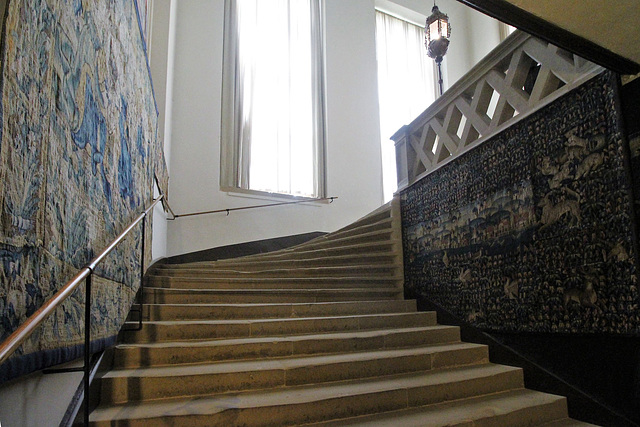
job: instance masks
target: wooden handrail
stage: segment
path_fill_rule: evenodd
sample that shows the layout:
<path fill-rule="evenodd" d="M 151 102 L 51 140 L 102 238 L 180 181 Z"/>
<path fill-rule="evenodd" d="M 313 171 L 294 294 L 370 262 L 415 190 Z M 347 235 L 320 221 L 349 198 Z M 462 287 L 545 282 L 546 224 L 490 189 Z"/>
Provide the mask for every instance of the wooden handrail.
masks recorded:
<path fill-rule="evenodd" d="M 92 274 L 96 267 L 128 234 L 139 222 L 143 220 L 150 211 L 164 198 L 162 194 L 142 213 L 101 252 L 84 267 L 69 281 L 23 323 L 6 339 L 0 345 L 0 364 L 4 363 L 20 346 L 47 317 L 78 288 L 82 281 Z"/>

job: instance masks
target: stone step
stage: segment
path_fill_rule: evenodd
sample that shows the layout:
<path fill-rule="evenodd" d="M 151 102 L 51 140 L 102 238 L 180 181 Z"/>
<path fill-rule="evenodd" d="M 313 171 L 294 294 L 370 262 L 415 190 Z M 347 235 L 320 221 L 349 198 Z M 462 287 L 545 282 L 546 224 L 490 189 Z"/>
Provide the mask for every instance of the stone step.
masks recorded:
<path fill-rule="evenodd" d="M 153 273 L 154 276 L 173 277 L 177 276 L 184 277 L 231 278 L 241 276 L 250 278 L 255 277 L 285 278 L 288 277 L 314 277 L 357 276 L 365 276 L 369 275 L 374 276 L 393 276 L 397 274 L 399 266 L 394 263 L 388 263 L 386 264 L 369 264 L 346 266 L 325 266 L 290 268 L 277 267 L 271 268 L 268 264 L 262 269 L 244 269 L 238 265 L 234 268 L 226 269 L 222 267 L 216 268 L 203 268 L 179 269 L 165 268 L 159 271 Z"/>
<path fill-rule="evenodd" d="M 524 389 L 518 389 L 457 401 L 395 411 L 367 416 L 362 416 L 337 422 L 325 422 L 306 425 L 315 427 L 326 426 L 336 427 L 342 426 L 394 427 L 398 426 L 407 427 L 430 426 L 457 426 L 492 427 L 496 426 L 515 427 L 529 427 L 546 425 L 550 422 L 566 417 L 567 409 L 566 398 Z"/>
<path fill-rule="evenodd" d="M 143 319 L 152 321 L 163 320 L 195 320 L 234 319 L 279 318 L 315 317 L 328 316 L 403 312 L 416 312 L 416 300 L 385 300 L 381 301 L 332 302 L 324 303 L 250 304 L 147 304 L 143 306 Z"/>
<path fill-rule="evenodd" d="M 369 277 L 347 276 L 336 277 L 276 278 L 249 278 L 245 277 L 223 278 L 193 277 L 168 277 L 152 275 L 145 275 L 145 284 L 152 287 L 183 289 L 241 288 L 250 289 L 268 288 L 273 289 L 326 289 L 349 288 L 384 288 L 400 286 L 403 280 L 402 276 L 380 277 Z"/>
<path fill-rule="evenodd" d="M 478 393 L 491 395 L 484 401 L 487 408 L 501 399 L 514 394 L 494 394 L 503 391 L 522 387 L 522 373 L 517 368 L 488 364 L 483 364 L 361 380 L 345 381 L 315 385 L 290 387 L 256 392 L 233 393 L 195 398 L 178 399 L 100 407 L 91 414 L 91 423 L 95 426 L 150 426 L 167 425 L 195 427 L 200 426 L 274 426 L 299 424 L 323 421 L 435 404 L 449 400 L 455 400 L 461 416 L 466 416 L 465 406 L 469 404 L 473 408 L 475 401 L 462 400 Z M 514 393 L 517 397 L 528 398 L 530 393 L 519 390 Z M 487 412 L 477 418 L 487 417 Z"/>
<path fill-rule="evenodd" d="M 214 303 L 286 303 L 349 301 L 383 300 L 401 299 L 403 291 L 398 288 L 355 288 L 327 289 L 200 289 L 180 289 L 145 287 L 143 297 L 144 304 L 191 304 Z"/>
<path fill-rule="evenodd" d="M 359 224 L 354 227 L 347 227 L 336 231 L 336 232 L 321 236 L 318 240 L 322 238 L 327 240 L 350 237 L 378 231 L 392 230 L 392 220 L 388 214 L 386 214 L 374 219 L 370 222 Z"/>
<path fill-rule="evenodd" d="M 456 342 L 460 340 L 459 327 L 435 325 L 431 326 L 409 328 L 291 336 L 224 339 L 205 341 L 184 341 L 160 343 L 132 344 L 119 344 L 115 349 L 114 368 L 130 368 L 207 362 L 236 359 L 246 359 L 334 353 L 399 348 L 415 345 L 425 345 Z"/>
<path fill-rule="evenodd" d="M 306 250 L 330 248 L 328 247 L 347 245 L 359 245 L 368 243 L 388 241 L 394 239 L 393 230 L 389 228 L 386 228 L 365 233 L 361 233 L 354 235 L 341 236 L 337 235 L 331 235 L 323 236 L 308 242 L 304 245 Z"/>
<path fill-rule="evenodd" d="M 372 224 L 387 220 L 392 218 L 392 209 L 389 202 L 379 208 L 375 211 L 344 227 L 336 231 L 336 233 L 356 229 L 369 224 Z"/>
<path fill-rule="evenodd" d="M 233 391 L 254 390 L 368 378 L 466 365 L 488 363 L 488 351 L 486 347 L 478 344 L 452 343 L 448 344 L 397 349 L 312 356 L 242 361 L 234 361 L 205 364 L 114 370 L 107 373 L 101 379 L 101 403 L 110 404 L 189 396 L 193 397 Z"/>
<path fill-rule="evenodd" d="M 236 260 L 245 260 L 249 261 L 256 260 L 271 260 L 294 259 L 310 259 L 321 257 L 354 256 L 366 256 L 375 252 L 391 253 L 396 254 L 395 250 L 402 242 L 398 239 L 390 239 L 388 240 L 351 244 L 346 244 L 333 247 L 332 246 L 320 248 L 307 247 L 311 242 L 295 247 L 273 252 L 250 255 L 240 258 L 236 258 Z M 204 264 L 211 263 L 211 261 L 205 262 L 181 264 L 185 266 L 193 264 Z M 173 265 L 178 267 L 178 264 Z"/>
<path fill-rule="evenodd" d="M 122 332 L 120 336 L 121 342 L 132 343 L 195 340 L 207 340 L 219 338 L 231 338 L 311 334 L 329 332 L 340 332 L 411 327 L 436 326 L 436 316 L 434 312 L 414 312 L 410 313 L 373 314 L 345 316 L 278 319 L 213 320 L 189 321 L 164 321 L 144 322 L 142 330 Z"/>
<path fill-rule="evenodd" d="M 180 272 L 193 270 L 210 271 L 218 269 L 262 270 L 280 268 L 288 268 L 292 269 L 299 268 L 326 267 L 346 267 L 364 265 L 379 265 L 392 264 L 397 254 L 388 251 L 364 254 L 353 254 L 334 256 L 329 256 L 319 253 L 314 257 L 300 259 L 278 258 L 237 259 L 222 260 L 206 263 L 193 263 L 181 265 L 166 264 L 158 266 L 153 273 L 156 275 L 176 275 Z"/>
<path fill-rule="evenodd" d="M 596 427 L 595 425 L 588 423 L 568 418 L 564 418 L 566 419 L 556 420 L 549 423 L 542 424 L 540 427 Z"/>

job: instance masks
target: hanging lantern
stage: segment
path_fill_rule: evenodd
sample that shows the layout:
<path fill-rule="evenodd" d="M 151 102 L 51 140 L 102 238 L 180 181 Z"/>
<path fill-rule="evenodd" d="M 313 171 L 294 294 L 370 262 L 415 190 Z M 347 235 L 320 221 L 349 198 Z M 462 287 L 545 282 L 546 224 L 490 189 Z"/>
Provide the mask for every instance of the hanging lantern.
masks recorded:
<path fill-rule="evenodd" d="M 443 56 L 446 54 L 450 41 L 451 28 L 449 24 L 449 20 L 448 16 L 440 11 L 434 2 L 432 10 L 432 14 L 427 18 L 425 28 L 425 45 L 427 49 L 428 56 L 438 61 L 441 61 Z"/>
<path fill-rule="evenodd" d="M 429 57 L 435 59 L 438 66 L 438 78 L 440 92 L 440 96 L 443 91 L 443 84 L 442 79 L 441 64 L 443 57 L 447 52 L 450 40 L 451 29 L 448 16 L 439 10 L 434 1 L 434 5 L 432 9 L 432 14 L 426 19 L 425 32 L 425 46 Z"/>

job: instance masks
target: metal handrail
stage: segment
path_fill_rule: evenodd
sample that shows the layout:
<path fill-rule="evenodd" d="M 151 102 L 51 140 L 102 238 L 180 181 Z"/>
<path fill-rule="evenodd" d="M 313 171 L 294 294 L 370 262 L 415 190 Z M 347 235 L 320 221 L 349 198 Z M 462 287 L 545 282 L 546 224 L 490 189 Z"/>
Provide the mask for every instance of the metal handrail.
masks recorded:
<path fill-rule="evenodd" d="M 96 267 L 129 233 L 134 227 L 144 220 L 150 211 L 165 197 L 162 193 L 151 205 L 134 220 L 104 249 L 84 267 L 69 281 L 23 323 L 6 339 L 0 345 L 0 364 L 5 362 L 49 315 L 76 290 L 84 279 L 86 285 L 85 296 L 85 315 L 84 370 L 84 423 L 88 426 L 88 402 L 90 359 L 90 326 L 91 288 L 92 276 Z M 142 237 L 141 260 L 144 258 L 144 225 L 143 223 Z M 141 270 L 143 269 L 143 261 L 141 261 Z M 142 278 L 143 270 L 139 276 Z"/>
<path fill-rule="evenodd" d="M 83 281 L 85 282 L 85 320 L 84 343 L 84 366 L 80 368 L 58 369 L 49 369 L 48 373 L 61 372 L 72 372 L 83 371 L 84 415 L 84 424 L 88 426 L 89 418 L 88 394 L 90 385 L 91 357 L 90 349 L 91 339 L 91 293 L 92 277 L 98 264 L 152 211 L 159 202 L 163 201 L 164 208 L 173 216 L 167 220 L 183 217 L 208 214 L 233 211 L 282 205 L 304 203 L 329 200 L 330 204 L 339 197 L 331 197 L 249 206 L 176 215 L 171 208 L 165 196 L 160 194 L 149 207 L 131 222 L 114 240 L 86 265 L 81 269 L 59 290 L 0 344 L 0 364 L 4 363 L 44 321 L 52 314 L 55 309 L 74 293 Z M 144 270 L 145 236 L 145 226 L 143 221 L 141 249 L 141 265 L 140 278 L 142 291 Z M 140 302 L 140 329 L 142 318 L 142 302 Z"/>
<path fill-rule="evenodd" d="M 284 205 L 305 203 L 323 201 L 328 200 L 330 204 L 339 197 L 335 196 L 332 197 L 315 198 L 286 202 L 280 202 L 268 204 L 256 205 L 224 209 L 205 211 L 183 214 L 175 214 L 167 204 L 169 210 L 173 216 L 173 218 L 168 218 L 168 220 L 173 220 L 177 218 L 194 216 L 210 214 L 217 213 L 222 213 L 226 212 L 228 216 L 228 214 L 233 211 L 245 210 L 250 209 L 267 207 Z"/>

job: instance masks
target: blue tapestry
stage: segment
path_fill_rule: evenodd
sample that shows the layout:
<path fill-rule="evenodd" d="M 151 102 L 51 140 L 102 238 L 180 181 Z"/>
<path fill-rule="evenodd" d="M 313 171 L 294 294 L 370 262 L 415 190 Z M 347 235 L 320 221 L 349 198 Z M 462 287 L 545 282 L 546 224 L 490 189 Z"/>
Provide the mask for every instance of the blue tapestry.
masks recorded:
<path fill-rule="evenodd" d="M 157 136 L 157 113 L 136 4 L 131 0 L 96 2 L 52 0 L 12 0 L 8 6 L 3 38 L 0 158 L 0 339 L 4 339 L 106 245 L 151 202 L 155 176 L 165 190 L 168 180 L 160 141 Z M 92 335 L 97 343 L 112 341 L 128 311 L 139 285 L 141 239 L 139 230 L 117 248 L 99 268 L 93 294 L 94 301 Z M 82 342 L 84 293 L 82 287 L 59 308 L 6 365 L 0 366 L 0 380 L 78 356 L 78 344 Z"/>
<path fill-rule="evenodd" d="M 405 264 L 405 286 L 408 298 L 429 299 L 477 327 L 500 332 L 536 332 L 636 334 L 640 331 L 640 295 L 637 288 L 636 253 L 634 241 L 634 221 L 625 146 L 620 118 L 616 76 L 605 72 L 492 138 L 473 150 L 432 173 L 401 193 Z"/>

